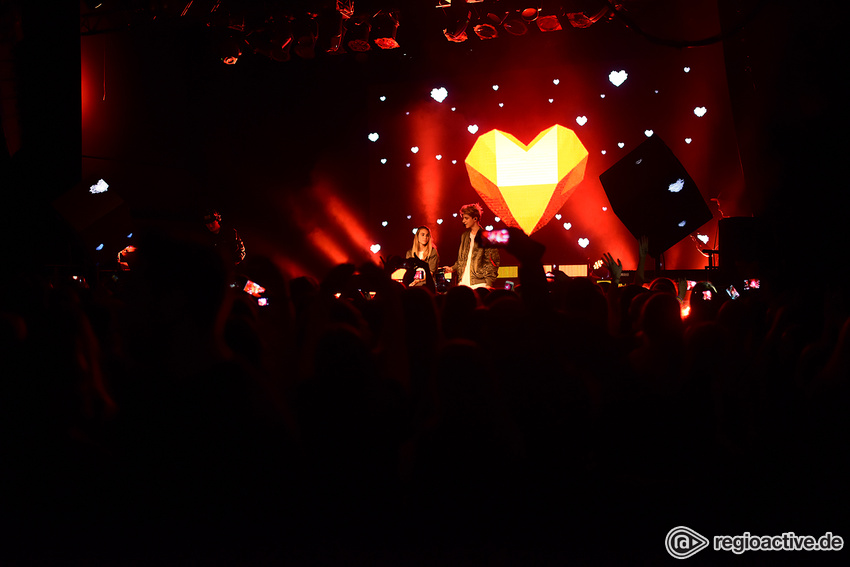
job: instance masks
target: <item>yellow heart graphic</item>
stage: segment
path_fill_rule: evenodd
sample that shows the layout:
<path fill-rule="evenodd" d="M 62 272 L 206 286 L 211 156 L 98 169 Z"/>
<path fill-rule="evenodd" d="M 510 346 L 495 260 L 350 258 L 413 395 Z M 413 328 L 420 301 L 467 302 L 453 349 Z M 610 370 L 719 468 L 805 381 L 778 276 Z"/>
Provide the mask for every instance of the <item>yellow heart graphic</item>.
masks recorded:
<path fill-rule="evenodd" d="M 560 125 L 555 125 L 539 133 L 527 147 L 510 134 L 495 129 L 479 136 L 465 161 L 471 184 L 495 215 L 501 217 L 507 225 L 517 227 L 529 235 L 546 225 L 564 204 L 577 186 L 583 179 L 587 163 L 588 153 L 574 132 Z"/>

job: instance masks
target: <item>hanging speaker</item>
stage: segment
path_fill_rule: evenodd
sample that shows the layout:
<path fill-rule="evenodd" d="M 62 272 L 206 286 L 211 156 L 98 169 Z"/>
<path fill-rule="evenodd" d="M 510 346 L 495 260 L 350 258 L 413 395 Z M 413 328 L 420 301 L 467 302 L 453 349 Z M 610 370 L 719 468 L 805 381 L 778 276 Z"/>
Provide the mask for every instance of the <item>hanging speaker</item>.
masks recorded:
<path fill-rule="evenodd" d="M 599 176 L 613 211 L 636 239 L 646 235 L 649 240 L 649 254 L 655 258 L 712 219 L 712 215 L 696 184 L 670 149 L 657 135 L 653 135 Z"/>

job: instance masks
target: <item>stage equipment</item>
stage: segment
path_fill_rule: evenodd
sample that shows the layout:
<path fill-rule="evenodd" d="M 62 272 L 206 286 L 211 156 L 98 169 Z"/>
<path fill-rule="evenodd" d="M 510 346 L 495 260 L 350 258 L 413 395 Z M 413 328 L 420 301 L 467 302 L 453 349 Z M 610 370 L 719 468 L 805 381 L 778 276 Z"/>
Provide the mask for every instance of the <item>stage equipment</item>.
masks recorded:
<path fill-rule="evenodd" d="M 502 25 L 503 17 L 491 12 L 479 18 L 473 28 L 474 31 L 479 38 L 483 40 L 494 39 L 498 37 L 498 28 L 496 27 Z"/>
<path fill-rule="evenodd" d="M 600 180 L 613 210 L 636 240 L 645 235 L 649 240 L 649 254 L 655 258 L 712 219 L 712 215 L 696 184 L 671 150 L 658 135 L 654 134 L 602 174 Z"/>
<path fill-rule="evenodd" d="M 368 16 L 354 16 L 348 20 L 347 28 L 347 32 L 345 36 L 345 43 L 349 50 L 356 52 L 365 52 L 371 50 L 371 46 L 369 40 L 371 29 L 371 23 Z"/>
<path fill-rule="evenodd" d="M 518 11 L 507 15 L 502 22 L 503 29 L 508 33 L 515 36 L 525 35 L 528 31 L 528 27 Z"/>
<path fill-rule="evenodd" d="M 315 56 L 315 51 L 318 35 L 318 23 L 316 14 L 309 14 L 308 16 L 295 21 L 293 26 L 294 48 L 295 54 L 304 59 L 313 59 Z"/>
<path fill-rule="evenodd" d="M 467 28 L 470 22 L 471 12 L 467 11 L 457 12 L 453 15 L 448 15 L 448 22 L 443 32 L 448 41 L 458 43 L 466 41 L 468 39 Z"/>
<path fill-rule="evenodd" d="M 560 1 L 556 0 L 543 0 L 540 8 L 537 13 L 536 23 L 541 32 L 559 31 L 563 29 L 560 19 L 566 15 Z"/>
<path fill-rule="evenodd" d="M 562 207 L 584 177 L 588 157 L 588 153 L 574 131 L 559 125 L 555 125 L 541 132 L 526 146 L 510 134 L 495 129 L 479 136 L 466 159 L 467 170 L 471 184 L 494 214 L 502 219 L 506 225 L 519 228 L 529 235 L 546 225 Z"/>
<path fill-rule="evenodd" d="M 754 278 L 761 276 L 762 266 L 766 258 L 765 252 L 769 247 L 766 229 L 762 220 L 756 217 L 728 217 L 721 219 L 718 223 L 718 245 L 719 267 L 721 271 L 731 277 Z"/>
<path fill-rule="evenodd" d="M 522 18 L 527 24 L 531 24 L 531 23 L 536 21 L 538 17 L 538 7 L 530 7 L 525 9 L 520 12 Z"/>
<path fill-rule="evenodd" d="M 594 24 L 609 13 L 610 9 L 608 3 L 603 0 L 573 0 L 565 3 L 566 17 L 572 27 L 579 28 L 587 28 Z"/>
<path fill-rule="evenodd" d="M 290 60 L 290 51 L 293 40 L 292 28 L 291 23 L 286 16 L 280 15 L 275 19 L 271 19 L 253 31 L 249 32 L 246 39 L 255 52 L 266 56 L 273 60 L 283 62 Z"/>
<path fill-rule="evenodd" d="M 395 11 L 387 11 L 381 10 L 372 18 L 373 36 L 374 43 L 381 49 L 393 49 L 398 48 L 401 46 L 396 39 L 397 31 L 399 24 L 399 13 Z"/>

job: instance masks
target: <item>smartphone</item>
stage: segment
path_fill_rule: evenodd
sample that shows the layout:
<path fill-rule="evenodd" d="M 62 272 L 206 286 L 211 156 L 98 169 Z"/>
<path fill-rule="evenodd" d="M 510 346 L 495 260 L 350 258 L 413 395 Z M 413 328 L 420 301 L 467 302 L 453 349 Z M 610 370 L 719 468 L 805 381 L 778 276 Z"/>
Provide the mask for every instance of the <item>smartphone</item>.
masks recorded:
<path fill-rule="evenodd" d="M 548 282 L 554 282 L 556 277 L 555 278 L 555 274 L 552 272 L 546 272 L 546 278 Z"/>
<path fill-rule="evenodd" d="M 265 292 L 265 288 L 254 282 L 249 280 L 247 280 L 244 287 L 243 286 L 243 291 L 255 297 L 260 297 Z"/>
<path fill-rule="evenodd" d="M 259 306 L 268 306 L 269 304 L 269 299 L 265 297 L 259 297 L 257 301 Z"/>
<path fill-rule="evenodd" d="M 737 299 L 740 295 L 739 293 L 734 286 L 735 285 L 730 285 L 726 290 L 727 294 L 733 299 Z"/>
<path fill-rule="evenodd" d="M 506 246 L 509 242 L 510 234 L 507 228 L 490 231 L 483 231 L 482 238 L 488 242 L 492 246 Z"/>
<path fill-rule="evenodd" d="M 712 298 L 712 292 L 709 290 L 704 290 L 702 293 L 702 299 L 705 301 L 710 301 Z"/>
<path fill-rule="evenodd" d="M 748 280 L 744 280 L 744 290 L 760 289 L 760 280 L 758 279 L 746 279 Z"/>
<path fill-rule="evenodd" d="M 513 281 L 506 281 L 504 287 L 505 290 L 509 290 L 511 291 L 513 290 L 515 285 Z"/>
<path fill-rule="evenodd" d="M 687 280 L 687 290 L 691 290 L 696 284 L 697 282 L 693 280 Z"/>
<path fill-rule="evenodd" d="M 417 268 L 415 271 L 413 280 L 424 280 L 426 276 L 423 268 Z"/>

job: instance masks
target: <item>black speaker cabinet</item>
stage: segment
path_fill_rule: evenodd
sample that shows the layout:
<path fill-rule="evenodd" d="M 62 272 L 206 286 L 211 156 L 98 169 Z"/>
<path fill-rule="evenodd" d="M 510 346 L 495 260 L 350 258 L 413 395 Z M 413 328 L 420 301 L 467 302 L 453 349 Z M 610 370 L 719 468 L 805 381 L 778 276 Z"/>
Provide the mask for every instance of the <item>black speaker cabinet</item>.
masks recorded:
<path fill-rule="evenodd" d="M 613 211 L 636 239 L 644 235 L 649 238 L 649 254 L 655 258 L 712 219 L 712 215 L 696 184 L 670 149 L 657 135 L 653 135 L 599 176 Z"/>
<path fill-rule="evenodd" d="M 768 239 L 765 224 L 761 219 L 754 217 L 729 217 L 721 219 L 718 223 L 718 233 L 719 266 L 724 272 L 745 277 L 755 277 L 760 275 L 762 264 L 766 261 L 767 243 Z"/>

